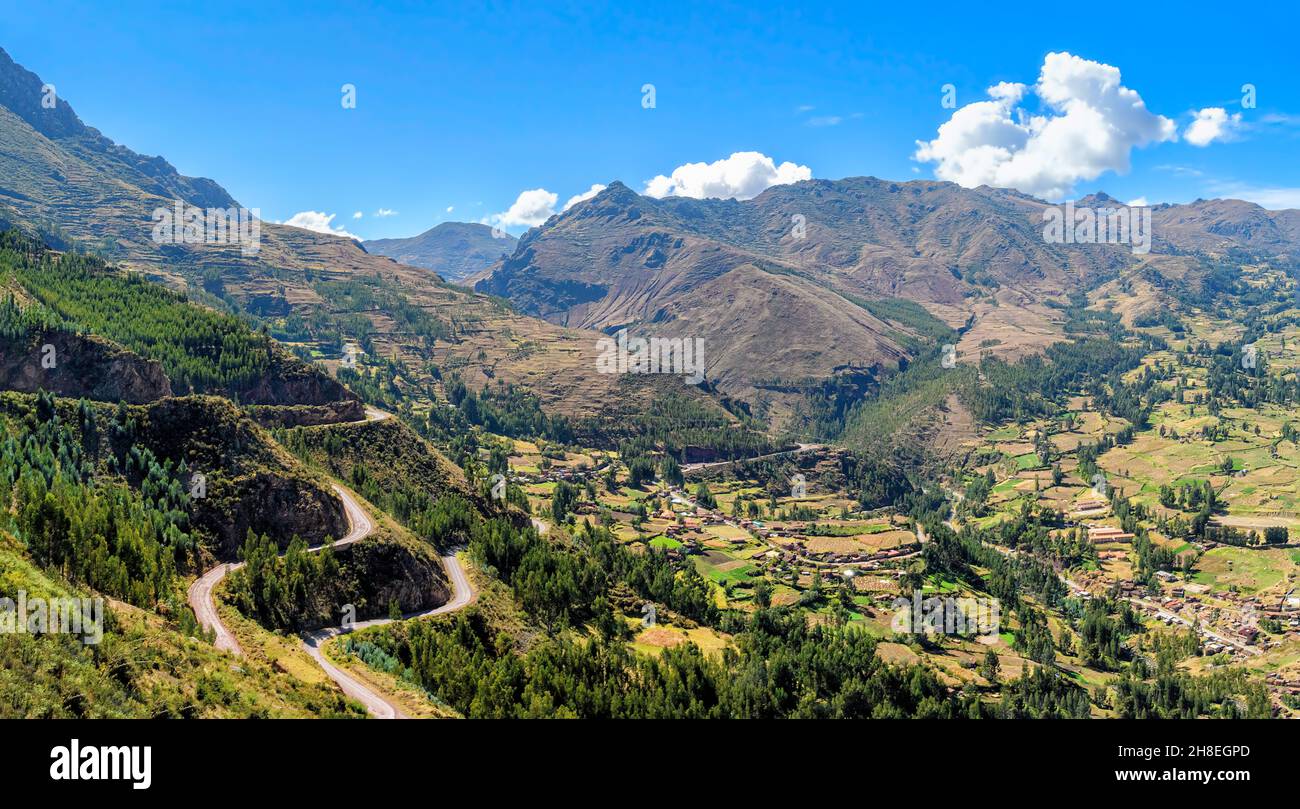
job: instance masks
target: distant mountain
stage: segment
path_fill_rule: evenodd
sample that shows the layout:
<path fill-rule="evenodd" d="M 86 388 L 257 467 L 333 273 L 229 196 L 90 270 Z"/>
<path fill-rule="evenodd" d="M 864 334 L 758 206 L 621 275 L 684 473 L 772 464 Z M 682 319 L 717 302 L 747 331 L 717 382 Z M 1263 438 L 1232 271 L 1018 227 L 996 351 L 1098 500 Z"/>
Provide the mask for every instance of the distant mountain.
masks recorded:
<path fill-rule="evenodd" d="M 709 375 L 723 391 L 750 400 L 781 396 L 805 381 L 894 366 L 910 355 L 909 341 L 936 331 L 926 317 L 964 331 L 957 351 L 969 357 L 989 349 L 1012 357 L 1065 338 L 1063 306 L 1069 294 L 1086 291 L 1129 271 L 1147 267 L 1191 286 L 1215 254 L 1234 249 L 1290 261 L 1300 254 L 1300 211 L 1270 211 L 1239 200 L 1156 206 L 1152 212 L 1152 252 L 1137 254 L 1129 244 L 1049 244 L 1044 236 L 1045 202 L 1015 191 L 932 181 L 895 182 L 859 177 L 775 186 L 748 201 L 644 197 L 619 182 L 523 235 L 514 253 L 475 280 L 475 289 L 507 297 L 523 311 L 567 326 L 705 339 Z M 1105 208 L 1121 204 L 1099 193 L 1077 203 Z M 897 304 L 898 299 L 920 304 L 922 311 Z"/>
<path fill-rule="evenodd" d="M 444 222 L 414 237 L 369 240 L 362 244 L 369 253 L 390 257 L 404 264 L 433 270 L 446 280 L 456 282 L 488 269 L 500 259 L 513 253 L 518 239 L 502 231 L 494 231 L 490 226 L 474 223 Z"/>

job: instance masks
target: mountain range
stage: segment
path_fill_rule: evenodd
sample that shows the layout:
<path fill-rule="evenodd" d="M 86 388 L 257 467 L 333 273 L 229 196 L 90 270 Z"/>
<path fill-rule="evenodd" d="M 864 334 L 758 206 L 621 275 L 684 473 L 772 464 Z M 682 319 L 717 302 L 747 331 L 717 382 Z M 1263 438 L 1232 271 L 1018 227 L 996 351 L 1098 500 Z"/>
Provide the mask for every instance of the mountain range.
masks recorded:
<path fill-rule="evenodd" d="M 549 410 L 570 415 L 631 413 L 669 388 L 709 398 L 675 380 L 613 377 L 596 372 L 598 338 L 610 333 L 703 339 L 708 388 L 747 402 L 776 429 L 788 425 L 807 393 L 829 380 L 869 386 L 941 340 L 955 339 L 959 362 L 987 353 L 1015 358 L 1065 338 L 1069 296 L 1094 289 L 1094 301 L 1122 277 L 1132 293 L 1120 306 L 1128 319 L 1169 304 L 1170 289 L 1194 292 L 1228 251 L 1288 263 L 1300 256 L 1300 211 L 1271 211 L 1234 199 L 1153 206 L 1151 251 L 1141 255 L 1126 244 L 1051 244 L 1043 238 L 1043 216 L 1050 204 L 1015 191 L 926 180 L 899 182 L 863 177 L 775 185 L 750 200 L 650 198 L 618 182 L 513 240 L 494 238 L 487 225 L 444 223 L 410 239 L 353 240 L 263 221 L 260 252 L 250 257 L 232 245 L 157 244 L 151 237 L 151 212 L 179 201 L 202 208 L 239 205 L 213 180 L 184 177 L 160 157 L 140 156 L 82 123 L 64 99 L 48 110 L 41 104 L 41 80 L 0 53 L 0 218 L 41 231 L 56 245 L 64 236 L 130 269 L 277 324 L 286 344 L 309 334 L 327 363 L 338 359 L 345 339 L 363 337 L 370 353 L 404 362 L 404 379 L 436 384 L 435 368 L 453 369 L 473 387 L 500 380 L 532 390 Z M 1117 201 L 1096 193 L 1076 204 L 1113 207 Z"/>
<path fill-rule="evenodd" d="M 1290 263 L 1300 251 L 1300 211 L 1271 211 L 1235 199 L 1153 206 L 1151 252 L 1140 255 L 1131 244 L 1052 244 L 1044 239 L 1045 202 L 1014 191 L 933 181 L 896 182 L 859 177 L 773 186 L 749 201 L 643 197 L 619 182 L 523 235 L 513 254 L 471 279 L 477 290 L 509 298 L 521 311 L 561 325 L 610 331 L 625 328 L 653 335 L 702 337 L 708 349 L 708 374 L 724 392 L 749 400 L 774 401 L 805 383 L 857 370 L 892 369 L 913 354 L 917 338 L 934 333 L 935 321 L 962 332 L 957 354 L 971 356 L 985 350 L 1013 358 L 1065 338 L 1063 307 L 1070 293 L 1093 289 L 1125 274 L 1193 288 L 1212 267 L 1214 256 L 1233 250 Z M 1078 201 L 1078 207 L 1113 208 L 1121 204 L 1100 192 Z M 1153 291 L 1144 306 L 1160 305 Z"/>

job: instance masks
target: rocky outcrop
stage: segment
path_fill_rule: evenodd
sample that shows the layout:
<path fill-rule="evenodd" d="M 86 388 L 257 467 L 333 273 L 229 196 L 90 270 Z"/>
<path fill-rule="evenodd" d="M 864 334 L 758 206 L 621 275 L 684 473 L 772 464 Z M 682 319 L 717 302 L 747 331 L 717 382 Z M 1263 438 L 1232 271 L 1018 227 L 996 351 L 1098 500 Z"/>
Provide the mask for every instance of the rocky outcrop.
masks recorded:
<path fill-rule="evenodd" d="M 362 421 L 365 417 L 365 406 L 361 401 L 354 399 L 321 405 L 260 405 L 247 407 L 247 411 L 260 424 L 265 427 L 294 427 L 327 425 Z"/>
<path fill-rule="evenodd" d="M 386 616 L 394 598 L 403 614 L 431 609 L 446 603 L 452 596 L 445 569 L 440 560 L 427 546 L 378 536 L 368 538 L 335 551 L 346 575 L 355 579 L 358 586 L 355 602 L 360 619 Z"/>
<path fill-rule="evenodd" d="M 151 402 L 172 395 L 171 384 L 159 363 L 143 358 L 112 342 L 94 335 L 80 335 L 68 332 L 47 330 L 16 339 L 0 338 L 0 388 L 24 392 L 50 391 L 59 396 L 110 402 L 124 401 L 134 404 Z"/>
<path fill-rule="evenodd" d="M 219 473 L 205 473 L 204 496 L 193 501 L 193 521 L 215 538 L 214 554 L 220 559 L 234 559 L 250 531 L 270 536 L 284 549 L 296 535 L 312 545 L 338 539 L 347 534 L 349 527 L 343 506 L 336 496 L 312 481 L 289 474 L 266 472 L 228 479 Z"/>
<path fill-rule="evenodd" d="M 428 546 L 408 538 L 400 538 L 382 530 L 378 533 L 350 545 L 329 550 L 335 557 L 332 575 L 322 579 L 301 595 L 303 603 L 295 604 L 295 625 L 298 630 L 311 630 L 326 626 L 336 626 L 348 618 L 358 621 L 389 617 L 394 602 L 403 615 L 427 611 L 447 603 L 451 596 L 451 588 L 442 562 Z"/>
<path fill-rule="evenodd" d="M 295 535 L 313 544 L 344 537 L 349 529 L 344 510 L 335 494 L 271 439 L 269 435 L 228 400 L 204 395 L 166 399 L 132 412 L 137 441 L 150 448 L 159 458 L 179 466 L 183 460 L 189 475 L 202 474 L 202 489 L 196 489 L 191 478 L 190 491 L 203 493 L 193 497 L 193 523 L 210 539 L 212 552 L 220 559 L 234 559 L 249 530 L 274 538 L 281 547 L 286 547 Z"/>
<path fill-rule="evenodd" d="M 317 406 L 327 406 L 337 402 L 357 401 L 358 397 L 342 384 L 317 367 L 307 363 L 278 347 L 273 347 L 271 367 L 254 382 L 236 391 L 240 402 L 246 404 L 287 406 L 292 405 Z"/>

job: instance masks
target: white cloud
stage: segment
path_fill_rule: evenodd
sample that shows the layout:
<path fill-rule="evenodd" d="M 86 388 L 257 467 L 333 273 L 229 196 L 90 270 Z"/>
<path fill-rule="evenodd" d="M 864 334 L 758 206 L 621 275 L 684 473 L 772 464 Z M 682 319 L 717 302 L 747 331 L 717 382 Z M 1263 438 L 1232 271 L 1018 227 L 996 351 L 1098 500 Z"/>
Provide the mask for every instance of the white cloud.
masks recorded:
<path fill-rule="evenodd" d="M 1183 136 L 1187 142 L 1195 146 L 1204 147 L 1217 140 L 1221 141 L 1230 139 L 1240 127 L 1242 117 L 1240 113 L 1229 115 L 1223 107 L 1207 107 L 1194 113 L 1194 119 L 1185 130 Z"/>
<path fill-rule="evenodd" d="M 341 226 L 333 226 L 332 222 L 337 215 L 314 211 L 305 211 L 296 213 L 282 224 L 321 233 L 349 238 L 359 238 Z"/>
<path fill-rule="evenodd" d="M 1265 208 L 1273 210 L 1286 209 L 1300 209 L 1300 188 L 1290 187 L 1274 187 L 1270 188 L 1257 188 L 1247 189 L 1240 194 L 1240 198 L 1257 204 Z"/>
<path fill-rule="evenodd" d="M 1125 206 L 1132 207 L 1149 207 L 1150 204 L 1146 196 L 1141 196 L 1127 202 Z"/>
<path fill-rule="evenodd" d="M 1154 167 L 1159 171 L 1166 171 L 1178 175 L 1184 176 L 1199 177 L 1203 176 L 1204 172 L 1198 169 L 1187 166 L 1172 164 L 1163 164 Z"/>
<path fill-rule="evenodd" d="M 383 218 L 394 216 L 399 214 L 395 210 L 384 208 L 379 208 L 375 213 L 376 216 Z"/>
<path fill-rule="evenodd" d="M 506 211 L 486 217 L 484 223 L 504 228 L 520 226 L 532 227 L 543 224 L 546 219 L 555 214 L 554 208 L 558 200 L 558 195 L 541 188 L 522 191 L 514 202 Z"/>
<path fill-rule="evenodd" d="M 354 220 L 358 220 L 362 218 L 364 214 L 360 211 L 357 211 L 353 213 L 352 217 Z"/>
<path fill-rule="evenodd" d="M 821 116 L 810 118 L 807 122 L 809 126 L 818 127 L 824 127 L 835 126 L 839 124 L 843 121 L 843 117 L 836 115 Z"/>
<path fill-rule="evenodd" d="M 670 176 L 659 175 L 646 183 L 645 193 L 652 197 L 681 196 L 695 198 L 721 198 L 750 199 L 771 186 L 792 183 L 812 178 L 810 167 L 785 162 L 777 166 L 772 158 L 757 152 L 734 152 L 730 157 L 710 163 L 688 163 L 674 169 Z"/>
<path fill-rule="evenodd" d="M 983 184 L 1013 188 L 1050 199 L 1066 197 L 1078 181 L 1094 179 L 1106 171 L 1125 173 L 1129 170 L 1131 150 L 1153 143 L 1174 140 L 1178 136 L 1174 121 L 1148 111 L 1138 92 L 1123 86 L 1118 68 L 1063 53 L 1049 53 L 1032 90 L 1042 104 L 1044 114 L 1032 115 L 1020 104 L 1031 88 L 1023 84 L 1004 82 L 988 89 L 990 100 L 971 103 L 959 109 L 940 128 L 934 141 L 917 141 L 916 161 L 936 163 L 935 176 L 969 188 Z"/>
<path fill-rule="evenodd" d="M 1208 192 L 1213 196 L 1236 199 L 1252 202 L 1264 208 L 1272 210 L 1289 209 L 1300 209 L 1300 187 L 1280 187 L 1254 186 L 1239 182 L 1213 182 L 1208 184 Z"/>
<path fill-rule="evenodd" d="M 448 213 L 450 213 L 454 211 L 454 206 L 447 206 L 446 211 Z"/>
<path fill-rule="evenodd" d="M 592 198 L 604 190 L 606 186 L 602 184 L 593 184 L 588 191 L 572 196 L 565 204 L 562 210 L 566 211 L 575 205 L 579 203 Z"/>
<path fill-rule="evenodd" d="M 1281 113 L 1265 113 L 1254 119 L 1253 123 L 1261 126 L 1273 128 L 1279 127 L 1284 128 L 1294 128 L 1300 125 L 1300 115 Z"/>

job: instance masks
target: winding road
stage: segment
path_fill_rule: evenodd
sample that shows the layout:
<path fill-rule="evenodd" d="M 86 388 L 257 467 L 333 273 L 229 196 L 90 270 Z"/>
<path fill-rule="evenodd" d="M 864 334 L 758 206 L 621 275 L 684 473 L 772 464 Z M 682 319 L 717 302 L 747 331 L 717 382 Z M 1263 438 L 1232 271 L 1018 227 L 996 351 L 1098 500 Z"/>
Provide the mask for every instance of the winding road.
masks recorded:
<path fill-rule="evenodd" d="M 395 619 L 384 618 L 352 623 L 348 626 L 332 627 L 303 634 L 303 647 L 346 695 L 359 702 L 376 718 L 407 718 L 397 706 L 327 660 L 321 650 L 322 644 L 331 637 L 355 630 L 390 623 Z M 202 627 L 215 633 L 215 646 L 236 656 L 243 656 L 243 651 L 234 636 L 222 622 L 217 612 L 213 596 L 214 588 L 231 572 L 243 566 L 243 562 L 220 564 L 207 571 L 192 584 L 187 593 L 188 601 Z M 454 554 L 446 554 L 441 557 L 452 587 L 451 599 L 439 607 L 403 615 L 402 619 L 425 617 L 459 610 L 473 601 L 474 591 L 463 568 Z M 337 548 L 352 544 L 371 534 L 375 526 L 370 517 L 348 491 L 335 483 L 332 488 L 343 504 L 350 529 L 346 535 L 329 546 Z M 367 407 L 367 421 L 376 421 L 388 418 L 390 414 Z M 323 544 L 309 549 L 315 552 L 327 547 Z"/>
<path fill-rule="evenodd" d="M 229 573 L 242 567 L 244 563 L 221 563 L 206 572 L 189 587 L 187 598 L 204 630 L 212 629 L 215 633 L 215 646 L 219 649 L 230 652 L 237 656 L 242 656 L 243 652 L 236 639 L 222 623 L 216 610 L 213 595 L 214 589 Z M 331 485 L 343 504 L 350 528 L 349 532 L 341 539 L 333 543 L 330 547 L 339 548 L 352 544 L 373 532 L 374 526 L 368 515 L 348 492 L 335 483 Z M 322 544 L 309 550 L 315 552 L 327 547 Z"/>

